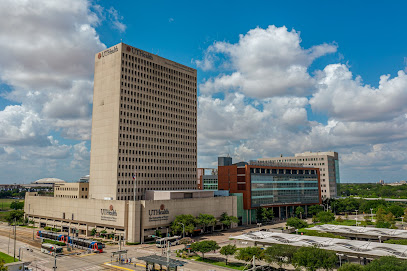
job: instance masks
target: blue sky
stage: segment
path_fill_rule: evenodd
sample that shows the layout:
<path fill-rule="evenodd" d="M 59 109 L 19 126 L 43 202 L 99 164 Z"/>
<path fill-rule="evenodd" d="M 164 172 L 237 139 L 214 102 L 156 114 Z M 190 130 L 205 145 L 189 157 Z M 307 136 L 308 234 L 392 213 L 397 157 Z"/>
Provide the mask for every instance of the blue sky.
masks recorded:
<path fill-rule="evenodd" d="M 93 82 L 93 54 L 122 41 L 133 46 L 198 69 L 198 166 L 207 167 L 216 166 L 216 156 L 230 154 L 235 160 L 246 160 L 305 151 L 338 151 L 340 155 L 342 180 L 350 182 L 397 181 L 406 179 L 407 161 L 407 111 L 404 104 L 407 99 L 407 45 L 405 13 L 407 4 L 402 1 L 383 2 L 341 1 L 289 1 L 260 1 L 253 3 L 238 1 L 94 1 L 76 0 L 69 3 L 43 0 L 30 3 L 9 0 L 0 2 L 0 23 L 2 27 L 0 34 L 0 183 L 28 182 L 45 177 L 55 177 L 73 182 L 89 172 L 90 135 Z"/>

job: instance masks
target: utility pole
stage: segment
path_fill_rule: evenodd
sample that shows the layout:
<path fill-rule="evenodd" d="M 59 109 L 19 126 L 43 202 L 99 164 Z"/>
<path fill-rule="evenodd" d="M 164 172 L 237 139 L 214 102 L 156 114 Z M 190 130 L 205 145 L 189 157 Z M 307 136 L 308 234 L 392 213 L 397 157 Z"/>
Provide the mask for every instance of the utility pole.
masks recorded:
<path fill-rule="evenodd" d="M 53 266 L 54 271 L 56 271 L 57 268 L 56 261 L 57 249 L 56 251 L 57 247 L 55 244 L 54 255 L 54 268 Z"/>
<path fill-rule="evenodd" d="M 14 263 L 16 259 L 15 254 L 16 256 L 16 218 L 14 218 Z"/>
<path fill-rule="evenodd" d="M 68 229 L 67 244 L 67 249 L 69 252 L 69 242 L 70 236 L 69 238 L 70 230 L 70 224 L 68 225 Z M 88 228 L 87 229 L 88 231 Z"/>
<path fill-rule="evenodd" d="M 121 250 L 121 235 L 119 232 L 119 250 Z"/>
<path fill-rule="evenodd" d="M 12 228 L 10 228 L 9 235 L 8 248 L 8 253 L 6 254 L 10 254 L 9 250 L 10 246 L 11 232 Z"/>

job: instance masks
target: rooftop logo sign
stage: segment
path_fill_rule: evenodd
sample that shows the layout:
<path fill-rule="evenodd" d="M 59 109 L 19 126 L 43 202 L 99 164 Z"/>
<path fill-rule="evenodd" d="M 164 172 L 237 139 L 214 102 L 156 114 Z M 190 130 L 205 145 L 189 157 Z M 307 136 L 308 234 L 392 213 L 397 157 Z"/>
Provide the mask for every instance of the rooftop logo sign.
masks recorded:
<path fill-rule="evenodd" d="M 98 59 L 102 59 L 101 58 L 112 54 L 118 52 L 118 47 L 116 46 L 112 47 L 114 48 L 110 48 L 104 51 L 103 51 L 98 54 Z"/>
<path fill-rule="evenodd" d="M 153 60 L 153 55 L 149 53 L 143 51 L 129 46 L 126 47 L 127 52 L 132 52 L 130 53 L 134 54 L 138 56 L 141 56 L 148 59 Z"/>

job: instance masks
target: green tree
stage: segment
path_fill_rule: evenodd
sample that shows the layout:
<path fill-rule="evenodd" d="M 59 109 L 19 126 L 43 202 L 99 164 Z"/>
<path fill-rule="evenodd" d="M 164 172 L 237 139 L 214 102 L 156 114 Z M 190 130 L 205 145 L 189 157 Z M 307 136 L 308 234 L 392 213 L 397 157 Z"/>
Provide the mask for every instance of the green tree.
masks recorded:
<path fill-rule="evenodd" d="M 18 202 L 20 201 L 14 201 L 10 204 L 10 208 L 16 210 L 23 209 L 24 207 L 24 201 Z"/>
<path fill-rule="evenodd" d="M 226 266 L 228 263 L 228 257 L 229 255 L 233 255 L 237 252 L 237 248 L 236 245 L 234 245 L 228 244 L 230 245 L 223 246 L 220 250 L 220 254 L 224 255 L 225 256 L 225 260 Z"/>
<path fill-rule="evenodd" d="M 197 218 L 197 223 L 203 226 L 204 232 L 206 232 L 206 228 L 209 226 L 215 226 L 216 222 L 217 222 L 216 218 L 212 215 L 206 214 L 199 214 L 199 216 Z"/>
<path fill-rule="evenodd" d="M 232 223 L 237 223 L 239 222 L 238 218 L 233 216 L 229 216 L 225 211 L 221 216 L 219 221 L 225 226 L 227 227 L 225 228 L 229 228 L 230 227 Z"/>
<path fill-rule="evenodd" d="M 196 242 L 192 244 L 191 245 L 191 249 L 194 251 L 202 253 L 202 259 L 204 259 L 204 254 L 211 251 L 214 251 L 220 248 L 216 241 L 210 240 L 203 240 L 205 241 Z"/>
<path fill-rule="evenodd" d="M 6 221 L 10 224 L 14 223 L 14 221 L 18 222 L 22 222 L 22 221 L 24 217 L 24 211 L 20 210 L 11 210 L 5 217 Z"/>
<path fill-rule="evenodd" d="M 385 215 L 386 213 L 384 209 L 385 208 L 379 207 L 376 213 L 376 223 L 379 222 L 384 222 L 385 220 Z"/>
<path fill-rule="evenodd" d="M 274 217 L 274 213 L 273 208 L 268 208 L 261 207 L 256 210 L 256 216 L 258 221 L 260 222 L 264 222 L 272 220 Z"/>
<path fill-rule="evenodd" d="M 183 225 L 181 224 L 184 224 L 186 234 L 187 233 L 192 233 L 194 230 L 197 223 L 197 219 L 193 216 L 189 214 L 185 215 L 180 215 L 176 216 L 174 221 L 171 223 L 170 227 L 173 234 L 182 234 L 183 232 Z"/>
<path fill-rule="evenodd" d="M 327 223 L 333 221 L 335 218 L 334 214 L 332 212 L 328 211 L 322 211 L 324 212 L 319 212 L 317 215 L 317 220 L 323 223 Z"/>
<path fill-rule="evenodd" d="M 407 262 L 404 260 L 399 259 L 393 256 L 383 256 L 381 257 L 376 259 L 369 264 L 365 266 L 364 270 L 367 271 L 403 271 L 407 270 Z"/>
<path fill-rule="evenodd" d="M 304 209 L 300 206 L 295 209 L 295 213 L 298 217 L 302 219 L 302 214 L 304 214 Z"/>
<path fill-rule="evenodd" d="M 293 227 L 297 229 L 299 229 L 304 228 L 308 226 L 308 223 L 305 221 L 301 219 L 294 217 L 287 219 L 286 225 L 289 226 Z"/>
<path fill-rule="evenodd" d="M 253 246 L 255 247 L 248 247 L 239 249 L 235 257 L 236 259 L 241 260 L 248 262 L 252 260 L 253 259 L 253 255 L 256 259 L 263 259 L 263 250 L 259 247 Z"/>
<path fill-rule="evenodd" d="M 97 229 L 95 228 L 94 227 L 91 231 L 91 236 L 95 236 L 97 232 Z"/>
<path fill-rule="evenodd" d="M 327 270 L 332 270 L 335 266 L 337 261 L 337 257 L 335 252 L 327 250 L 320 249 L 316 247 L 301 247 L 295 252 L 293 257 L 292 262 L 295 267 L 303 267 L 307 269 L 305 270 L 311 271 L 315 271 L 321 268 Z"/>
<path fill-rule="evenodd" d="M 403 216 L 404 212 L 403 208 L 400 205 L 396 204 L 392 204 L 389 208 L 388 210 L 396 217 L 398 218 L 399 217 Z"/>
<path fill-rule="evenodd" d="M 266 249 L 264 252 L 264 260 L 269 263 L 274 263 L 278 264 L 281 269 L 283 267 L 282 266 L 286 264 L 290 264 L 292 260 L 294 254 L 297 250 L 297 248 L 293 246 L 287 245 L 278 244 L 274 244 Z"/>
<path fill-rule="evenodd" d="M 323 207 L 319 205 L 313 205 L 308 208 L 308 213 L 312 215 L 315 215 L 320 212 L 323 211 Z"/>
<path fill-rule="evenodd" d="M 338 270 L 339 271 L 363 271 L 365 270 L 363 266 L 359 264 L 347 263 L 343 264 Z"/>

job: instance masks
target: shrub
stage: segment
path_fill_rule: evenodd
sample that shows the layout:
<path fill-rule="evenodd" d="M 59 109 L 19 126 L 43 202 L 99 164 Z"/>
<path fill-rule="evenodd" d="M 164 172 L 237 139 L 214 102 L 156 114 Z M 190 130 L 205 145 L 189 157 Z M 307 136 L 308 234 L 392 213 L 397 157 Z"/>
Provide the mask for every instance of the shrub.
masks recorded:
<path fill-rule="evenodd" d="M 308 226 L 308 223 L 305 221 L 301 219 L 294 217 L 293 218 L 289 218 L 286 223 L 287 226 L 290 226 L 295 228 L 298 229 L 304 228 Z"/>

